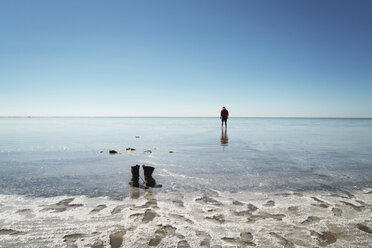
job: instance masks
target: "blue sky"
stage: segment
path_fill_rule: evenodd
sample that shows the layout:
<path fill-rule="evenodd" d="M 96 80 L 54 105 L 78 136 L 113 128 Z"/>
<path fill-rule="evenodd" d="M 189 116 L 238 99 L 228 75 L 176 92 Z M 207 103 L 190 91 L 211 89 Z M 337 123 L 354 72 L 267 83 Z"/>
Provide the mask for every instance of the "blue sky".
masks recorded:
<path fill-rule="evenodd" d="M 190 1 L 104 1 L 88 0 L 54 1 L 2 0 L 0 4 L 0 116 L 32 115 L 38 116 L 217 116 L 223 104 L 229 109 L 231 116 L 274 117 L 372 117 L 372 2 L 368 0 L 344 1 L 340 0 L 284 1 L 279 0 L 251 1 L 202 0 Z"/>

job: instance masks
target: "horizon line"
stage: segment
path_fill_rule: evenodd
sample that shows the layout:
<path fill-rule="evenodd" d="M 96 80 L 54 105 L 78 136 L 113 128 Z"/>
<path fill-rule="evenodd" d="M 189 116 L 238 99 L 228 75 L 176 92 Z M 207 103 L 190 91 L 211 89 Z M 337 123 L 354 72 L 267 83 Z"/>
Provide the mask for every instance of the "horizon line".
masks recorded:
<path fill-rule="evenodd" d="M 219 116 L 113 116 L 79 116 L 75 116 L 61 115 L 57 116 L 49 115 L 44 116 L 40 115 L 41 116 L 23 115 L 7 116 L 3 115 L 5 116 L 0 116 L 0 118 L 219 118 Z M 299 116 L 235 116 L 233 117 L 228 117 L 231 118 L 270 118 L 285 119 L 283 118 L 292 119 L 346 119 L 372 119 L 372 117 L 344 117 L 340 116 L 332 117 L 326 117 L 328 116 L 323 117 Z"/>

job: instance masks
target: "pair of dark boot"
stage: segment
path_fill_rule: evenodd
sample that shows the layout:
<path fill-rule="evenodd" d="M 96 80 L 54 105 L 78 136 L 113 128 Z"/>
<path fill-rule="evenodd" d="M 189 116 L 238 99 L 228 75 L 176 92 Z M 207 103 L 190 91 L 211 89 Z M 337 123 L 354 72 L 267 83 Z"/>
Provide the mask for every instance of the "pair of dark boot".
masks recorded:
<path fill-rule="evenodd" d="M 145 185 L 148 187 L 153 187 L 156 185 L 156 181 L 155 180 L 152 176 L 152 174 L 155 168 L 154 167 L 142 165 L 144 171 Z M 131 169 L 132 177 L 130 181 L 129 180 L 129 185 L 133 186 L 134 187 L 139 187 L 139 173 L 140 165 L 135 165 L 137 166 L 132 166 Z"/>

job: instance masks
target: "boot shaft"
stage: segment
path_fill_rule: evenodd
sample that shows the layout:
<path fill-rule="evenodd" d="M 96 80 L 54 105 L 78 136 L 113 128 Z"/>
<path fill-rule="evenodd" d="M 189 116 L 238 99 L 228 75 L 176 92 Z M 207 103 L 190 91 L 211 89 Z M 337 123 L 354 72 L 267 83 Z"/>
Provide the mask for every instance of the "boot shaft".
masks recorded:
<path fill-rule="evenodd" d="M 155 168 L 154 167 L 142 165 L 144 172 L 144 174 L 145 178 L 149 178 L 152 177 L 153 172 Z"/>
<path fill-rule="evenodd" d="M 134 177 L 138 178 L 139 176 L 139 172 L 140 166 L 138 165 L 134 166 L 132 166 L 131 169 L 132 177 Z"/>
<path fill-rule="evenodd" d="M 146 166 L 144 165 L 142 166 L 144 171 L 145 181 L 147 187 L 154 187 L 156 183 L 155 179 L 152 176 L 152 174 L 155 168 L 150 166 Z"/>
<path fill-rule="evenodd" d="M 140 166 L 138 165 L 134 166 L 132 166 L 131 169 L 132 177 L 129 182 L 129 186 L 130 185 L 134 187 L 139 187 L 139 172 Z"/>

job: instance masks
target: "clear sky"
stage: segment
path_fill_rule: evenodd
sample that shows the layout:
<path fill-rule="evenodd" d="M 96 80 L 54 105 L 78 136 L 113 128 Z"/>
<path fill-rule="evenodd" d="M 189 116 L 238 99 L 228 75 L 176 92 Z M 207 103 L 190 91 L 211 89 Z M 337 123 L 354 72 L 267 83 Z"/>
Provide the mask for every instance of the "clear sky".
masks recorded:
<path fill-rule="evenodd" d="M 226 106 L 232 116 L 267 117 L 372 117 L 372 0 L 311 0 L 307 1 L 261 0 L 230 0 L 172 0 L 168 1 L 139 0 L 127 1 L 81 0 L 45 1 L 33 0 L 0 0 L 0 116 L 170 116 L 218 116 L 222 106 Z"/>

